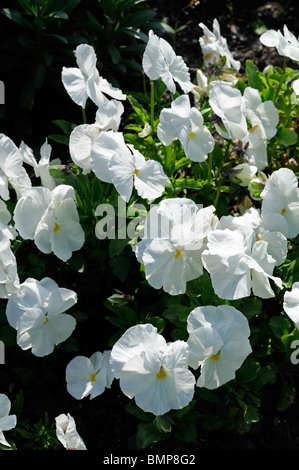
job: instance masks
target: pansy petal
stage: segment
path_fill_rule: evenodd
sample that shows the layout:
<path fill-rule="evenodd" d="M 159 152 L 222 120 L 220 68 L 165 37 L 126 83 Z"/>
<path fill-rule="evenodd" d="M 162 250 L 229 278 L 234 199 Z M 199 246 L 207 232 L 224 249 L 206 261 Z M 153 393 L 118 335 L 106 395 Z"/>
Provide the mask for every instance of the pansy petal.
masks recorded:
<path fill-rule="evenodd" d="M 85 109 L 86 102 L 88 97 L 85 80 L 83 75 L 81 71 L 77 68 L 69 68 L 63 67 L 62 72 L 62 82 L 67 92 L 74 102 Z"/>

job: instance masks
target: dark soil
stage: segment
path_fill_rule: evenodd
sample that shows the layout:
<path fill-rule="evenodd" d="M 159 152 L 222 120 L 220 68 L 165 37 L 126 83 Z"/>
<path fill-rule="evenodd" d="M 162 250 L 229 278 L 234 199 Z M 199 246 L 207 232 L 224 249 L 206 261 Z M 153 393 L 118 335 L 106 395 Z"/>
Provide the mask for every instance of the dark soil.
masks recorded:
<path fill-rule="evenodd" d="M 148 4 L 157 11 L 157 15 L 165 20 L 173 29 L 176 24 L 178 28 L 184 25 L 187 26 L 176 34 L 174 46 L 177 53 L 183 56 L 191 71 L 201 66 L 202 62 L 202 56 L 198 38 L 202 35 L 202 29 L 197 25 L 202 21 L 211 31 L 213 19 L 217 18 L 220 25 L 221 34 L 227 39 L 228 46 L 235 58 L 241 62 L 241 73 L 245 71 L 246 60 L 250 58 L 262 70 L 267 64 L 280 65 L 282 61 L 275 48 L 269 48 L 262 45 L 259 40 L 260 32 L 259 27 L 264 26 L 268 29 L 282 30 L 284 23 L 297 38 L 299 34 L 299 3 L 295 0 L 282 2 L 255 0 L 249 2 L 237 0 L 228 1 L 222 0 L 202 0 L 192 7 L 188 1 L 178 1 L 149 0 Z M 173 35 L 168 35 L 170 43 L 173 39 Z"/>

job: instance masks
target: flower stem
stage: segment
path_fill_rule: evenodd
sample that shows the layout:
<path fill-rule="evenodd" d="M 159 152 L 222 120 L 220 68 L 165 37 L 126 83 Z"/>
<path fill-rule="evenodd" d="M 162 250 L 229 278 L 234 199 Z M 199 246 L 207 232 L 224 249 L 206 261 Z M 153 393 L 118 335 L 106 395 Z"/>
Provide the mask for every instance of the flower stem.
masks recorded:
<path fill-rule="evenodd" d="M 165 164 L 169 177 L 173 173 L 175 165 L 177 153 L 177 143 L 175 140 L 173 143 L 169 145 L 166 149 L 165 160 Z"/>
<path fill-rule="evenodd" d="M 281 78 L 274 97 L 274 104 L 276 101 L 279 93 L 285 76 L 286 62 L 286 57 L 284 57 L 283 62 L 282 73 Z"/>
<path fill-rule="evenodd" d="M 217 190 L 215 198 L 215 199 L 213 204 L 216 210 L 218 203 L 218 201 L 220 196 L 221 188 L 222 179 L 222 175 L 220 174 L 218 181 Z"/>
<path fill-rule="evenodd" d="M 150 107 L 151 113 L 151 127 L 153 131 L 154 123 L 154 82 L 155 81 L 151 80 L 151 103 Z"/>
<path fill-rule="evenodd" d="M 211 179 L 212 165 L 212 152 L 209 153 L 208 164 L 208 183 L 210 184 Z"/>
<path fill-rule="evenodd" d="M 81 110 L 82 108 L 82 112 L 83 122 L 85 124 L 87 124 L 87 121 L 85 108 L 82 107 Z"/>

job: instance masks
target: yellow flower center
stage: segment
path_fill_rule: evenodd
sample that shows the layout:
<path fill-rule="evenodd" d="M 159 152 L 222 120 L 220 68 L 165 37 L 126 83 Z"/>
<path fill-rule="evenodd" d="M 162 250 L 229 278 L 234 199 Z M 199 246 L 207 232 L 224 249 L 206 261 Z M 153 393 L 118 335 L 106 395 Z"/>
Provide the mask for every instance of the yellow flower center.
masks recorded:
<path fill-rule="evenodd" d="M 220 355 L 220 351 L 214 355 L 211 355 L 210 358 L 211 360 L 218 361 Z"/>
<path fill-rule="evenodd" d="M 167 377 L 167 375 L 164 369 L 161 366 L 159 373 L 157 373 L 157 379 L 159 380 L 163 379 Z"/>
<path fill-rule="evenodd" d="M 55 233 L 58 232 L 61 228 L 56 222 L 54 228 L 55 229 L 53 229 Z"/>
<path fill-rule="evenodd" d="M 91 375 L 90 373 L 90 378 L 91 382 L 93 382 L 97 379 L 96 378 L 97 373 L 92 373 Z"/>
<path fill-rule="evenodd" d="M 286 208 L 284 208 L 281 210 L 281 214 L 284 214 L 286 212 Z"/>
<path fill-rule="evenodd" d="M 139 172 L 137 169 L 135 169 L 134 174 L 135 175 L 137 176 Z"/>
<path fill-rule="evenodd" d="M 46 315 L 45 322 L 44 320 L 43 325 L 46 325 L 48 322 L 49 321 L 47 316 Z"/>
<path fill-rule="evenodd" d="M 176 249 L 175 258 L 177 259 L 182 253 L 182 251 L 178 249 Z"/>
<path fill-rule="evenodd" d="M 195 134 L 192 130 L 189 135 L 189 136 L 191 140 L 194 136 Z"/>

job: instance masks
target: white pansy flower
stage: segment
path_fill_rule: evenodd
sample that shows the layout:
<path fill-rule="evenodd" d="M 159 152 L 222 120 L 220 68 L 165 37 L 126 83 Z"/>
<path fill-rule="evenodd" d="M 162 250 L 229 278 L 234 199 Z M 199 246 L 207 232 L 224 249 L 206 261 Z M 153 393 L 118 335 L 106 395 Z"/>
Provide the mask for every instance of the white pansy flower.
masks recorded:
<path fill-rule="evenodd" d="M 249 194 L 250 192 L 250 197 L 254 200 L 261 201 L 261 193 L 265 186 L 267 179 L 267 177 L 264 172 L 258 171 L 257 176 L 251 180 L 248 186 Z"/>
<path fill-rule="evenodd" d="M 64 341 L 70 337 L 76 325 L 76 319 L 72 316 L 64 312 L 70 308 L 77 302 L 77 295 L 74 291 L 64 288 L 60 288 L 55 281 L 49 278 L 43 278 L 40 282 L 32 278 L 29 278 L 21 284 L 17 292 L 11 294 L 7 302 L 6 313 L 8 323 L 17 330 L 17 344 L 24 350 L 31 349 L 32 354 L 41 357 L 48 355 L 53 352 L 56 345 Z"/>
<path fill-rule="evenodd" d="M 66 380 L 68 392 L 75 398 L 79 400 L 89 395 L 91 400 L 104 392 L 105 388 L 110 388 L 114 377 L 111 370 L 109 362 L 111 351 L 107 351 L 102 352 L 97 352 L 93 354 L 88 358 L 84 356 L 77 356 L 70 361 L 66 368 Z"/>
<path fill-rule="evenodd" d="M 23 167 L 23 158 L 21 152 L 11 139 L 4 134 L 0 134 L 0 195 L 2 199 L 7 200 L 9 199 L 9 190 L 8 186 L 10 182 L 17 189 L 21 183 L 20 179 L 24 178 L 25 180 L 23 184 L 26 185 L 30 184 L 26 178 L 26 173 Z"/>
<path fill-rule="evenodd" d="M 32 183 L 30 178 L 27 172 L 23 166 L 18 177 L 12 177 L 8 178 L 8 183 L 12 186 L 16 193 L 17 199 L 19 199 L 24 195 L 26 191 L 32 187 Z"/>
<path fill-rule="evenodd" d="M 176 93 L 176 86 L 175 82 L 177 82 L 185 93 L 187 93 L 191 90 L 193 86 L 190 80 L 190 76 L 189 71 L 182 57 L 176 55 L 173 49 L 166 40 L 155 35 L 151 29 L 149 32 L 149 38 L 143 55 L 142 64 L 145 73 L 152 81 L 161 78 L 171 93 Z"/>
<path fill-rule="evenodd" d="M 56 428 L 56 435 L 58 439 L 64 447 L 65 449 L 70 450 L 87 450 L 84 442 L 78 432 L 76 428 L 76 424 L 74 418 L 69 414 L 61 414 L 55 418 Z"/>
<path fill-rule="evenodd" d="M 204 35 L 199 39 L 200 44 L 204 58 L 204 62 L 207 67 L 214 64 L 218 63 L 222 57 L 226 57 L 226 66 L 233 68 L 238 71 L 241 65 L 240 62 L 234 59 L 232 54 L 229 50 L 226 39 L 221 35 L 219 21 L 215 18 L 213 21 L 213 31 L 209 30 L 202 22 L 198 24 L 203 30 Z"/>
<path fill-rule="evenodd" d="M 220 84 L 225 84 L 230 86 L 234 86 L 237 84 L 238 78 L 234 75 L 230 73 L 225 71 L 221 72 L 219 76 L 215 75 L 207 76 L 201 69 L 197 69 L 196 75 L 197 83 L 193 87 L 191 91 L 194 96 L 195 101 L 198 102 L 202 96 L 209 96 L 211 90 L 215 85 Z"/>
<path fill-rule="evenodd" d="M 294 282 L 290 291 L 286 291 L 284 295 L 283 304 L 283 308 L 289 317 L 294 323 L 296 326 L 298 330 L 299 326 L 299 282 Z"/>
<path fill-rule="evenodd" d="M 258 170 L 256 166 L 248 164 L 249 163 L 242 163 L 233 167 L 233 173 L 232 180 L 237 182 L 240 186 L 247 187 L 252 180 L 252 179 L 256 177 L 256 174 Z"/>
<path fill-rule="evenodd" d="M 75 55 L 78 67 L 63 67 L 62 72 L 62 82 L 67 92 L 75 103 L 84 108 L 89 97 L 97 106 L 100 106 L 108 100 L 107 95 L 118 100 L 123 100 L 127 98 L 119 89 L 114 87 L 105 79 L 101 77 L 96 66 L 97 64 L 97 59 L 93 47 L 86 44 L 82 44 L 76 47 Z"/>
<path fill-rule="evenodd" d="M 246 147 L 246 154 L 248 158 L 249 163 L 257 167 L 258 170 L 263 170 L 268 164 L 267 149 L 267 145 L 266 140 L 264 136 L 264 132 L 259 124 L 256 124 L 248 130 L 247 136 L 242 140 L 244 147 Z"/>
<path fill-rule="evenodd" d="M 246 87 L 244 91 L 243 98 L 244 105 L 245 109 L 245 114 L 247 118 L 250 122 L 253 127 L 257 125 L 261 128 L 263 138 L 270 139 L 277 134 L 277 126 L 279 122 L 279 116 L 278 111 L 273 102 L 270 100 L 262 102 L 260 94 L 258 90 L 251 87 Z"/>
<path fill-rule="evenodd" d="M 142 240 L 135 245 L 133 249 L 139 262 L 144 264 L 145 276 L 150 285 L 157 289 L 162 289 L 172 295 L 183 294 L 186 290 L 186 283 L 200 276 L 203 271 L 201 256 L 207 236 L 212 227 L 215 208 L 211 206 L 204 208 L 197 207 L 193 200 L 185 198 L 163 199 L 158 205 L 151 208 L 147 216 Z"/>
<path fill-rule="evenodd" d="M 297 96 L 299 95 L 299 79 L 297 79 L 292 82 L 292 87 L 294 91 Z"/>
<path fill-rule="evenodd" d="M 0 200 L 0 231 L 4 233 L 10 240 L 15 239 L 17 235 L 17 231 L 16 230 L 11 224 L 11 219 L 12 217 L 10 212 L 7 207 L 6 203 L 1 199 Z"/>
<path fill-rule="evenodd" d="M 78 250 L 83 246 L 84 240 L 84 233 L 80 223 L 75 200 L 75 194 L 74 189 L 70 186 L 62 184 L 56 187 L 51 192 L 48 188 L 40 187 L 34 187 L 28 190 L 25 194 L 17 203 L 14 212 L 15 227 L 23 239 L 31 239 L 42 252 L 47 254 L 53 252 L 56 256 L 64 261 L 69 259 L 72 255 L 72 252 Z"/>
<path fill-rule="evenodd" d="M 238 230 L 231 230 L 227 228 L 222 230 L 216 228 L 208 234 L 207 250 L 202 253 L 202 259 L 204 266 L 210 274 L 213 287 L 217 296 L 223 299 L 233 300 L 243 298 L 251 295 L 251 290 L 255 296 L 263 298 L 270 298 L 275 296 L 274 292 L 269 281 L 272 280 L 280 288 L 282 288 L 282 283 L 280 278 L 273 276 L 273 271 L 276 263 L 274 258 L 268 252 L 268 243 L 263 240 L 256 240 L 256 232 L 250 227 L 239 227 Z"/>
<path fill-rule="evenodd" d="M 223 229 L 227 228 L 231 230 L 235 230 L 241 227 L 249 228 L 254 231 L 256 241 L 264 240 L 267 244 L 267 253 L 272 256 L 275 261 L 275 266 L 281 265 L 286 259 L 288 249 L 286 237 L 279 231 L 270 231 L 264 227 L 260 212 L 260 210 L 252 207 L 244 212 L 242 215 L 234 215 L 222 216 L 215 227 L 218 229 Z"/>
<path fill-rule="evenodd" d="M 4 229 L 0 229 L 0 298 L 7 299 L 13 293 L 18 291 L 19 287 L 19 279 L 17 267 L 17 263 L 16 258 L 11 248 L 11 239 L 10 232 Z"/>
<path fill-rule="evenodd" d="M 260 36 L 260 40 L 262 44 L 268 47 L 275 47 L 280 55 L 287 57 L 294 61 L 299 61 L 299 42 L 293 33 L 290 32 L 286 25 L 283 26 L 283 35 L 280 30 L 276 31 L 272 29 L 268 30 Z"/>
<path fill-rule="evenodd" d="M 193 161 L 200 162 L 204 161 L 208 158 L 208 154 L 213 150 L 215 143 L 213 138 L 210 132 L 204 124 L 202 115 L 197 108 L 191 107 L 188 95 L 182 95 L 173 101 L 170 108 L 164 108 L 161 112 L 157 132 L 158 137 L 164 145 L 168 145 L 174 140 L 179 139 L 187 157 Z"/>
<path fill-rule="evenodd" d="M 134 326 L 128 329 L 114 345 L 111 352 L 111 367 L 119 381 L 122 392 L 130 398 L 135 398 L 135 402 L 143 411 L 152 413 L 157 416 L 162 415 L 173 409 L 181 409 L 188 405 L 194 396 L 195 377 L 188 368 L 188 346 L 186 342 L 178 340 L 168 344 L 163 336 L 159 335 L 156 328 L 149 324 Z"/>
<path fill-rule="evenodd" d="M 221 119 L 222 123 L 220 124 L 215 120 L 215 127 L 218 133 L 224 138 L 241 140 L 246 137 L 248 131 L 246 118 L 244 112 L 243 98 L 239 90 L 228 85 L 218 84 L 212 88 L 210 93 L 209 102 L 212 109 L 216 116 Z"/>
<path fill-rule="evenodd" d="M 50 165 L 50 159 L 52 148 L 47 139 L 46 139 L 40 149 L 40 159 L 37 161 L 35 156 L 31 148 L 22 141 L 20 146 L 20 150 L 23 156 L 24 162 L 28 164 L 33 167 L 34 171 L 35 177 L 40 178 L 42 186 L 51 190 L 56 186 L 55 180 L 50 174 L 50 166 L 56 165 L 61 165 L 61 160 L 57 158 L 52 160 Z"/>
<path fill-rule="evenodd" d="M 167 179 L 162 166 L 159 162 L 152 160 L 146 160 L 144 156 L 131 145 L 127 145 L 121 132 L 106 131 L 101 133 L 99 138 L 92 148 L 91 155 L 91 169 L 100 180 L 114 185 L 121 198 L 127 202 L 130 200 L 134 186 L 139 196 L 150 201 L 151 201 L 162 195 Z"/>
<path fill-rule="evenodd" d="M 119 127 L 122 113 L 125 111 L 123 105 L 120 101 L 114 100 L 110 100 L 99 107 L 96 113 L 94 124 L 82 124 L 74 128 L 70 135 L 69 144 L 70 154 L 73 162 L 83 170 L 83 174 L 88 174 L 91 170 L 90 157 L 93 144 L 98 141 L 101 132 L 110 130 L 117 131 Z"/>
<path fill-rule="evenodd" d="M 293 238 L 297 236 L 299 232 L 299 198 L 298 179 L 292 170 L 287 168 L 281 168 L 271 174 L 261 194 L 262 202 L 261 213 L 264 226 L 271 231 L 279 231 L 288 238 Z"/>
<path fill-rule="evenodd" d="M 245 316 L 238 310 L 232 306 L 225 305 L 209 306 L 197 307 L 188 315 L 187 322 L 187 330 L 189 334 L 187 342 L 189 349 L 189 365 L 196 370 L 200 367 L 200 375 L 197 381 L 197 386 L 211 389 L 215 389 L 235 378 L 236 372 L 239 369 L 246 358 L 252 351 L 249 340 L 250 330 L 248 322 Z"/>
<path fill-rule="evenodd" d="M 0 444 L 6 446 L 11 447 L 11 446 L 7 441 L 4 436 L 3 431 L 7 431 L 12 429 L 16 426 L 17 422 L 17 418 L 15 414 L 11 415 L 9 414 L 11 409 L 11 402 L 8 397 L 4 394 L 0 394 Z"/>

